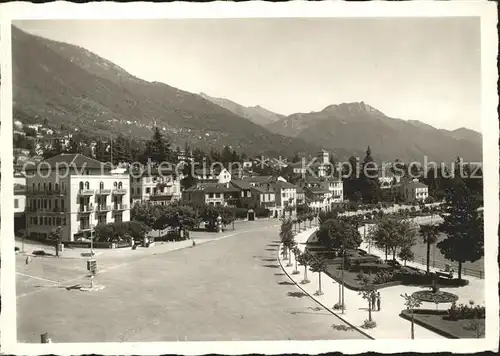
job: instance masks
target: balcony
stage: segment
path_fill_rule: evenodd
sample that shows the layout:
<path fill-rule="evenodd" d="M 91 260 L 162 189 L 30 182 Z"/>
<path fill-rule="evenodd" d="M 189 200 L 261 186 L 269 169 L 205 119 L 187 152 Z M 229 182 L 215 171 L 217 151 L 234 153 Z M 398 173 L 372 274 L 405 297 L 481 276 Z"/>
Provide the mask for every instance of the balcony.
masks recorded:
<path fill-rule="evenodd" d="M 36 190 L 30 189 L 28 189 L 24 192 L 29 196 L 63 196 L 67 193 L 66 189 L 53 189 L 49 190 L 49 189 Z"/>
<path fill-rule="evenodd" d="M 48 214 L 46 213 L 62 214 L 66 212 L 63 209 L 59 208 L 40 208 L 26 207 L 25 210 L 26 212 L 35 213 L 41 213 Z"/>
<path fill-rule="evenodd" d="M 110 195 L 111 193 L 111 189 L 100 189 L 96 191 L 96 195 L 103 196 Z"/>
<path fill-rule="evenodd" d="M 125 189 L 113 189 L 112 192 L 113 195 L 125 195 L 127 192 L 127 190 Z"/>
<path fill-rule="evenodd" d="M 126 210 L 128 209 L 128 205 L 124 204 L 116 204 L 113 206 L 113 210 L 116 211 L 121 211 Z"/>
<path fill-rule="evenodd" d="M 79 213 L 82 214 L 86 213 L 90 213 L 94 211 L 94 207 L 91 205 L 81 205 L 78 210 Z"/>
<path fill-rule="evenodd" d="M 264 208 L 272 208 L 276 207 L 276 203 L 274 202 L 261 202 L 261 207 Z"/>
<path fill-rule="evenodd" d="M 78 193 L 79 196 L 93 196 L 95 194 L 95 190 L 93 189 L 81 189 L 83 190 L 79 190 Z"/>
<path fill-rule="evenodd" d="M 111 206 L 107 205 L 99 205 L 98 207 L 97 205 L 96 211 L 99 212 L 106 212 L 111 211 Z"/>
<path fill-rule="evenodd" d="M 91 226 L 87 225 L 82 225 L 78 228 L 78 232 L 80 233 L 85 232 L 90 232 L 92 230 Z"/>

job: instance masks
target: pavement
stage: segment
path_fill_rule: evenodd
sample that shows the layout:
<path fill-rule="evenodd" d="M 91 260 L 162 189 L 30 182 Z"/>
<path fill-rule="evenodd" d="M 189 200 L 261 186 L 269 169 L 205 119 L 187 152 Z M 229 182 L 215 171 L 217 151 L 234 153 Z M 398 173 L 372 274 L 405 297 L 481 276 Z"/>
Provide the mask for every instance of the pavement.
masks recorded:
<path fill-rule="evenodd" d="M 380 289 L 381 301 L 381 311 L 372 311 L 372 318 L 378 325 L 372 329 L 362 329 L 361 326 L 368 317 L 368 303 L 357 292 L 344 287 L 344 299 L 346 308 L 343 315 L 340 311 L 333 310 L 333 305 L 339 301 L 339 283 L 325 274 L 321 274 L 323 295 L 318 296 L 314 295 L 319 289 L 319 281 L 318 274 L 308 271 L 309 284 L 300 284 L 304 277 L 304 267 L 299 265 L 299 274 L 293 274 L 295 267 L 295 261 L 292 253 L 292 266 L 287 268 L 288 260 L 280 257 L 280 265 L 289 278 L 300 287 L 303 291 L 351 325 L 358 328 L 374 339 L 410 339 L 410 322 L 398 316 L 405 307 L 401 294 L 410 294 L 424 288 L 409 286 L 396 286 Z M 467 277 L 470 285 L 458 288 L 439 288 L 442 290 L 456 294 L 459 298 L 458 303 L 468 304 L 471 299 L 480 305 L 485 305 L 485 285 L 483 280 L 472 277 Z M 415 325 L 415 339 L 443 339 L 443 337 L 425 328 Z M 303 252 L 307 240 L 316 228 L 312 227 L 296 235 L 295 240 Z M 384 252 L 371 246 L 371 253 L 384 258 Z M 423 303 L 421 308 L 432 309 L 436 308 L 435 304 Z M 424 269 L 427 267 L 410 261 L 407 265 Z M 440 309 L 449 308 L 450 304 L 439 305 Z M 363 242 L 361 248 L 368 250 L 367 242 Z"/>
<path fill-rule="evenodd" d="M 103 285 L 104 289 L 90 293 L 81 292 L 78 288 L 88 284 L 88 280 L 82 275 L 83 259 L 38 258 L 28 265 L 24 264 L 21 255 L 17 264 L 17 313 L 18 341 L 39 343 L 41 333 L 47 332 L 54 342 L 186 341 L 275 340 L 306 340 L 367 339 L 364 335 L 350 328 L 336 316 L 326 310 L 295 286 L 281 270 L 276 255 L 278 246 L 279 220 L 242 223 L 234 231 L 228 231 L 215 239 L 205 238 L 205 244 L 200 234 L 195 248 L 176 248 L 158 245 L 148 249 L 139 257 L 132 251 L 117 252 L 129 257 L 118 258 L 109 250 L 98 258 L 100 268 L 95 280 L 95 285 Z"/>

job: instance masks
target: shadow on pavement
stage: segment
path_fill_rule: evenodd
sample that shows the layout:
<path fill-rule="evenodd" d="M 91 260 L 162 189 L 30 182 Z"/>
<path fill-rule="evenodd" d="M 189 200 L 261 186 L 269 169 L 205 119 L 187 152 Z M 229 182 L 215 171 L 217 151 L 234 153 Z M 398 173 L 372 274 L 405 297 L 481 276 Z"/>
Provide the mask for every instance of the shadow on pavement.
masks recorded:
<path fill-rule="evenodd" d="M 278 276 L 285 276 L 285 273 L 276 273 L 273 275 Z"/>
<path fill-rule="evenodd" d="M 281 282 L 277 282 L 277 284 L 282 285 L 288 285 L 292 286 L 290 285 L 295 285 L 293 282 L 285 281 Z"/>
<path fill-rule="evenodd" d="M 263 267 L 270 268 L 280 268 L 280 267 L 279 265 L 275 265 L 267 264 L 268 265 L 263 265 Z"/>
<path fill-rule="evenodd" d="M 276 258 L 262 258 L 261 260 L 264 262 L 275 262 L 276 260 Z"/>
<path fill-rule="evenodd" d="M 264 250 L 266 251 L 270 251 L 274 252 L 277 250 L 274 248 L 268 248 Z"/>
<path fill-rule="evenodd" d="M 300 298 L 307 296 L 308 295 L 302 292 L 289 292 L 288 291 L 287 296 L 291 297 Z"/>

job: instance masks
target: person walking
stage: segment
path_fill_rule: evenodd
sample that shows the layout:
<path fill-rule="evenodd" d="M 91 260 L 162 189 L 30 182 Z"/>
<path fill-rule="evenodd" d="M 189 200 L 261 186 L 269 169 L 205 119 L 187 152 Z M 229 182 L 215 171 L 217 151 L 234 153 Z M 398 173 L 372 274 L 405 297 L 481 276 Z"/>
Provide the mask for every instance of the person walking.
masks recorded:
<path fill-rule="evenodd" d="M 371 296 L 371 310 L 375 310 L 376 300 L 377 296 L 375 292 L 373 292 Z"/>
<path fill-rule="evenodd" d="M 377 301 L 377 311 L 380 311 L 381 307 L 381 301 L 380 292 L 377 292 L 376 303 Z"/>

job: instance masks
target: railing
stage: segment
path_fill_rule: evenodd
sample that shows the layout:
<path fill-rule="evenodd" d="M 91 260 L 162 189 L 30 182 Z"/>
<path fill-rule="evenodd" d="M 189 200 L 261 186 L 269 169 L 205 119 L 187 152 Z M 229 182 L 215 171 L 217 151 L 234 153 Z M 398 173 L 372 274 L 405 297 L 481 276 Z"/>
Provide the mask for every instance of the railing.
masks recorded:
<path fill-rule="evenodd" d="M 26 195 L 63 195 L 67 193 L 66 189 L 54 189 L 48 190 L 50 189 L 33 190 L 32 188 L 30 189 L 25 189 Z"/>
<path fill-rule="evenodd" d="M 31 212 L 50 213 L 64 213 L 66 212 L 62 209 L 60 208 L 40 208 L 26 207 L 25 210 L 27 212 Z"/>
<path fill-rule="evenodd" d="M 125 195 L 127 191 L 126 189 L 113 189 L 112 192 L 112 194 L 117 195 Z"/>
<path fill-rule="evenodd" d="M 91 227 L 89 226 L 81 226 L 78 228 L 78 232 L 86 232 L 91 230 Z"/>
<path fill-rule="evenodd" d="M 451 266 L 454 270 L 454 278 L 458 273 L 458 263 L 449 262 L 445 262 L 438 260 L 432 260 L 428 263 L 431 268 L 438 268 L 445 271 L 446 266 Z M 462 266 L 462 274 L 477 278 L 484 279 L 484 271 L 476 269 L 468 268 Z M 427 264 L 426 257 L 416 257 L 413 261 L 420 264 L 425 267 Z"/>
<path fill-rule="evenodd" d="M 93 189 L 82 189 L 84 190 L 79 190 L 78 193 L 79 195 L 83 195 L 87 196 L 89 195 L 93 195 L 95 194 L 95 190 Z"/>
<path fill-rule="evenodd" d="M 86 205 L 84 206 L 80 206 L 78 211 L 81 213 L 89 213 L 93 211 L 94 211 L 94 207 L 91 205 Z"/>
<path fill-rule="evenodd" d="M 96 191 L 96 194 L 99 195 L 107 195 L 111 194 L 111 189 L 100 189 Z"/>
<path fill-rule="evenodd" d="M 124 204 L 116 204 L 115 206 L 114 204 L 113 210 L 118 211 L 122 210 L 126 210 L 128 209 L 128 205 Z"/>
<path fill-rule="evenodd" d="M 96 210 L 99 212 L 106 212 L 111 210 L 111 206 L 107 205 L 99 205 Z"/>

